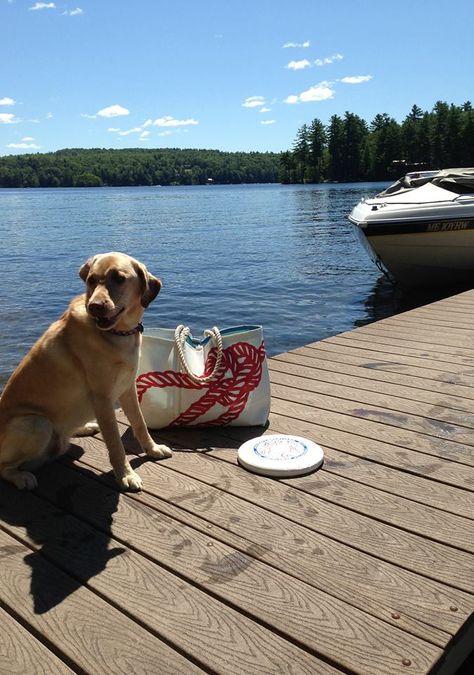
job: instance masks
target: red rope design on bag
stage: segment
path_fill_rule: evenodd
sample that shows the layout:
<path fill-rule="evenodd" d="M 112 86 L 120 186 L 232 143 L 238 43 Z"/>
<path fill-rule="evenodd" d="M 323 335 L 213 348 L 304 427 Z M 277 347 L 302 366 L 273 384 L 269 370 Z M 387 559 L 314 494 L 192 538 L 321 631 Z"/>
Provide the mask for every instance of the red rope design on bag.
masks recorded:
<path fill-rule="evenodd" d="M 226 425 L 237 419 L 245 408 L 250 393 L 259 386 L 262 375 L 262 367 L 265 360 L 265 350 L 263 341 L 258 348 L 245 342 L 236 343 L 223 350 L 222 359 L 214 380 L 207 383 L 196 382 L 186 374 L 173 371 L 151 372 L 139 375 L 137 379 L 137 388 L 138 398 L 140 402 L 148 389 L 155 387 L 161 388 L 172 386 L 182 388 L 199 390 L 206 389 L 206 393 L 199 399 L 190 405 L 188 409 L 171 422 L 170 426 L 187 425 L 191 424 L 217 404 L 228 409 L 215 419 L 205 423 L 206 426 L 213 425 Z M 216 359 L 216 349 L 212 348 L 206 360 L 204 375 L 212 373 Z"/>

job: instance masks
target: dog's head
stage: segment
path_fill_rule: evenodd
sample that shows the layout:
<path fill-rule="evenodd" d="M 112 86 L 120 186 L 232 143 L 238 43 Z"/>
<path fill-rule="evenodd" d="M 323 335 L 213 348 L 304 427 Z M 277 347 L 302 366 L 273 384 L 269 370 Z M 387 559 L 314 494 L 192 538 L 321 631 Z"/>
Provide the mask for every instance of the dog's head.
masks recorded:
<path fill-rule="evenodd" d="M 160 291 L 162 285 L 160 280 L 149 273 L 145 265 L 125 254 L 112 252 L 91 257 L 81 268 L 79 274 L 81 278 L 86 284 L 86 308 L 89 315 L 93 317 L 98 327 L 102 330 L 109 330 L 115 327 L 119 322 L 123 324 L 129 322 L 133 324 L 140 320 L 144 308 L 148 306 Z"/>

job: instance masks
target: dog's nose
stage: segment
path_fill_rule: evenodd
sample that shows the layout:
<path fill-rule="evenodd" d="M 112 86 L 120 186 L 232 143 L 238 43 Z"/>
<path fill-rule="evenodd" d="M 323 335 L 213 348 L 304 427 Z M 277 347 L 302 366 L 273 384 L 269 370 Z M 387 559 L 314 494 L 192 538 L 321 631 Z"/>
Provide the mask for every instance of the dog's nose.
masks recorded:
<path fill-rule="evenodd" d="M 104 302 L 89 302 L 88 309 L 91 315 L 96 318 L 100 318 L 105 316 L 107 312 L 107 308 Z"/>

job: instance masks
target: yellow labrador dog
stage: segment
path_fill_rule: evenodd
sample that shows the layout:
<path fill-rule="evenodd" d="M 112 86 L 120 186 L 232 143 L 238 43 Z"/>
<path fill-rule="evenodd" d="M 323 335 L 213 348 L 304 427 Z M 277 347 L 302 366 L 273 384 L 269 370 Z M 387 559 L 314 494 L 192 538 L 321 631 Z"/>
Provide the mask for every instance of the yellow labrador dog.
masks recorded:
<path fill-rule="evenodd" d="M 142 328 L 140 323 L 144 310 L 157 295 L 161 287 L 161 281 L 149 273 L 144 265 L 127 255 L 113 252 L 92 257 L 82 266 L 79 273 L 86 286 L 86 293 L 72 300 L 68 309 L 61 318 L 50 326 L 19 365 L 7 383 L 0 400 L 0 476 L 21 489 L 34 489 L 37 485 L 36 477 L 30 472 L 47 460 L 66 452 L 72 435 L 102 432 L 117 481 L 124 490 L 139 490 L 142 484 L 139 475 L 133 471 L 127 459 L 116 421 L 114 406 L 119 401 L 143 450 L 154 459 L 171 456 L 169 447 L 155 444 L 147 429 L 137 401 L 135 382 Z M 99 425 L 87 421 L 95 418 Z"/>

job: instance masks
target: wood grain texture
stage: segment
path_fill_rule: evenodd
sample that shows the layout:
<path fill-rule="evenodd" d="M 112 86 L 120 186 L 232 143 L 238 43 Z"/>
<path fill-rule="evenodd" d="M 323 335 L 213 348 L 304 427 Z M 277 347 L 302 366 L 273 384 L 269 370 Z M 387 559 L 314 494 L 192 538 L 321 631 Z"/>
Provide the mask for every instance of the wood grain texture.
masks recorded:
<path fill-rule="evenodd" d="M 0 549 L 4 554 L 1 560 L 2 579 L 0 586 L 0 602 L 4 607 L 8 607 L 47 644 L 53 646 L 55 651 L 78 669 L 88 673 L 100 674 L 129 673 L 147 673 L 151 664 L 155 664 L 160 673 L 172 675 L 177 672 L 192 673 L 202 672 L 189 661 L 153 636 L 50 562 L 44 555 L 39 555 L 0 529 Z M 51 518 L 50 525 L 56 536 L 55 546 L 62 549 L 64 557 L 68 555 L 65 536 L 70 540 L 72 531 L 64 530 L 59 526 L 59 518 L 48 509 L 44 510 L 40 501 L 32 495 L 24 495 L 15 490 L 19 503 L 15 504 L 9 499 L 8 516 L 24 513 L 23 508 L 31 515 L 30 528 L 37 517 L 39 530 L 46 535 L 45 523 Z M 16 519 L 16 524 L 11 524 L 11 530 L 26 540 L 30 538 Z M 2 484 L 2 498 L 12 494 L 14 489 Z M 43 551 L 47 547 L 47 558 L 50 558 L 47 539 L 42 542 Z M 51 669 L 58 660 L 51 653 Z M 5 508 L 2 508 L 2 527 L 4 523 Z M 79 538 L 76 546 L 82 546 Z"/>
<path fill-rule="evenodd" d="M 422 668 L 441 653 L 433 647 L 428 653 L 424 641 L 408 636 L 401 630 L 353 608 L 329 595 L 271 567 L 252 556 L 252 550 L 264 552 L 261 546 L 249 543 L 247 551 L 238 551 L 214 539 L 210 533 L 202 533 L 130 498 L 123 498 L 118 503 L 111 529 L 114 538 L 144 553 L 147 557 L 260 621 L 271 626 L 289 639 L 347 668 L 355 667 L 359 671 L 367 670 L 374 659 L 378 659 L 379 672 L 401 672 L 407 652 L 416 668 Z M 112 493 L 104 486 L 99 492 L 97 482 L 65 467 L 61 467 L 64 474 L 70 473 L 75 486 L 71 507 L 75 515 L 96 526 L 100 525 L 97 516 L 97 502 Z M 55 480 L 43 480 L 43 489 L 48 498 L 55 498 Z"/>
<path fill-rule="evenodd" d="M 304 347 L 298 348 L 288 353 L 311 358 L 324 358 L 349 365 L 353 365 L 372 370 L 384 370 L 388 372 L 402 373 L 410 376 L 437 382 L 443 385 L 449 384 L 472 388 L 474 384 L 474 375 L 449 371 L 441 371 L 435 367 L 433 361 L 422 360 L 417 367 L 411 363 L 406 363 L 406 359 L 397 354 L 393 354 L 391 358 L 383 357 L 378 354 L 371 357 L 361 353 L 353 354 L 344 353 L 344 349 L 336 350 L 330 347 L 330 343 L 325 344 L 324 342 L 311 345 L 311 347 Z M 370 336 L 370 331 L 366 334 Z"/>
<path fill-rule="evenodd" d="M 449 465 L 447 468 L 441 460 L 412 458 L 409 453 L 396 451 L 392 445 L 312 423 L 303 422 L 282 414 L 272 413 L 270 417 L 272 430 L 279 433 L 296 434 L 307 437 L 323 446 L 326 454 L 325 469 L 364 484 L 382 489 L 463 517 L 470 519 L 474 518 L 470 494 L 459 488 L 459 473 L 454 476 Z M 472 483 L 466 483 L 466 489 L 472 490 Z"/>
<path fill-rule="evenodd" d="M 341 366 L 335 362 L 323 361 L 316 367 L 310 367 L 291 362 L 287 362 L 277 358 L 273 358 L 269 360 L 270 372 L 284 373 L 303 378 L 307 382 L 309 387 L 314 386 L 312 382 L 321 383 L 332 383 L 336 385 L 353 388 L 407 400 L 413 404 L 420 402 L 425 403 L 432 407 L 436 412 L 441 411 L 445 414 L 458 411 L 462 414 L 471 414 L 474 406 L 472 399 L 452 395 L 445 392 L 437 392 L 430 389 L 425 389 L 373 378 L 371 373 L 360 367 Z"/>
<path fill-rule="evenodd" d="M 140 468 L 148 490 L 152 490 L 168 501 L 205 518 L 209 521 L 247 538 L 253 543 L 269 549 L 279 567 L 302 580 L 364 610 L 368 609 L 380 618 L 387 618 L 387 607 L 397 607 L 399 612 L 418 620 L 422 613 L 427 623 L 449 633 L 459 625 L 464 609 L 470 607 L 468 595 L 461 591 L 420 576 L 357 550 L 319 533 L 318 506 L 311 504 L 314 512 L 308 519 L 306 505 L 298 509 L 300 494 L 278 482 L 247 474 L 239 468 L 199 454 L 176 452 L 171 461 L 159 464 L 144 463 Z M 82 461 L 89 462 L 94 451 L 90 446 Z M 459 608 L 455 614 L 448 609 L 454 605 Z M 318 574 L 313 574 L 316 555 Z M 338 576 L 333 575 L 335 568 L 339 570 Z M 96 456 L 100 456 L 100 449 L 96 448 Z"/>
<path fill-rule="evenodd" d="M 436 345 L 432 344 L 425 345 L 421 349 L 416 342 L 409 341 L 410 333 L 408 325 L 405 339 L 397 338 L 389 326 L 383 328 L 375 333 L 345 333 L 333 338 L 329 338 L 320 343 L 319 347 L 331 352 L 342 353 L 372 359 L 385 358 L 390 361 L 396 354 L 398 362 L 415 367 L 428 368 L 450 373 L 466 374 L 466 370 L 471 372 L 474 365 L 474 352 L 470 350 L 456 350 L 452 348 L 446 348 L 446 352 L 440 351 Z M 308 349 L 316 349 L 314 346 Z"/>
<path fill-rule="evenodd" d="M 270 371 L 271 383 L 295 388 L 303 392 L 344 399 L 373 406 L 379 411 L 397 412 L 406 414 L 406 419 L 399 417 L 406 428 L 419 428 L 422 432 L 460 440 L 461 443 L 471 441 L 474 434 L 474 412 L 463 412 L 446 408 L 442 405 L 433 405 L 394 395 L 350 385 L 347 380 L 345 385 L 335 383 L 334 381 L 326 382 L 318 380 L 311 380 L 294 374 L 290 375 L 274 369 L 272 364 Z M 312 396 L 306 400 L 311 404 L 315 403 L 318 408 L 319 399 Z M 386 421 L 391 421 L 388 415 Z"/>
<path fill-rule="evenodd" d="M 292 402 L 274 397 L 272 401 L 272 412 L 313 424 L 329 427 L 335 430 L 340 429 L 350 434 L 355 440 L 346 446 L 352 454 L 358 439 L 363 439 L 362 443 L 367 449 L 365 456 L 370 456 L 370 448 L 382 443 L 390 447 L 391 459 L 390 464 L 420 475 L 427 475 L 431 478 L 468 490 L 474 490 L 474 467 L 455 460 L 472 461 L 472 448 L 455 443 L 434 439 L 408 431 L 398 431 L 391 427 L 351 415 L 319 409 L 296 402 Z"/>
<path fill-rule="evenodd" d="M 303 388 L 301 379 L 276 375 L 272 371 L 271 376 L 272 392 L 275 397 L 323 409 L 360 417 L 393 427 L 467 445 L 474 446 L 474 416 L 461 413 L 444 415 L 442 411 L 435 416 L 430 408 L 421 404 L 406 402 L 402 399 L 391 397 L 384 397 L 379 394 L 362 393 L 358 390 L 327 385 L 315 387 L 311 385 Z M 474 459 L 470 458 L 471 452 L 467 452 L 463 463 L 474 464 Z M 397 442 L 399 437 L 397 433 L 393 442 Z M 461 421 L 463 425 L 447 419 Z"/>
<path fill-rule="evenodd" d="M 372 380 L 410 387 L 416 390 L 430 391 L 471 401 L 474 397 L 474 390 L 470 385 L 459 384 L 453 374 L 450 378 L 439 379 L 439 373 L 432 371 L 433 377 L 429 377 L 430 373 L 425 369 L 409 369 L 405 368 L 402 374 L 395 356 L 390 361 L 381 358 L 376 361 L 360 358 L 343 356 L 339 357 L 333 353 L 315 348 L 311 344 L 311 352 L 300 353 L 295 350 L 282 355 L 275 356 L 271 359 L 302 366 L 309 369 L 318 368 L 330 370 L 337 372 L 351 374 Z M 418 392 L 414 391 L 412 396 L 416 399 Z"/>
<path fill-rule="evenodd" d="M 322 672 L 332 672 L 331 668 L 312 655 L 218 600 L 136 551 L 129 543 L 134 524 L 130 523 L 130 533 L 123 542 L 118 542 L 105 533 L 112 521 L 110 510 L 103 506 L 113 504 L 113 515 L 119 506 L 119 492 L 110 491 L 95 503 L 96 518 L 100 521 L 100 528 L 95 528 L 54 505 L 31 494 L 22 494 L 12 488 L 9 498 L 10 512 L 21 511 L 27 501 L 30 514 L 30 523 L 26 532 L 12 521 L 11 530 L 17 536 L 23 536 L 32 547 L 38 547 L 38 543 L 31 533 L 42 527 L 43 538 L 48 542 L 47 557 L 81 582 L 75 585 L 85 592 L 82 583 L 130 617 L 129 626 L 143 625 L 149 631 L 191 658 L 204 669 L 234 673 L 274 673 L 281 667 L 288 672 L 314 673 L 315 663 Z M 89 642 L 94 653 L 100 649 L 102 660 L 107 664 L 115 644 L 121 645 L 120 638 L 114 632 L 115 619 L 111 616 L 108 621 L 96 614 L 86 619 L 79 607 L 80 620 L 74 621 L 65 615 L 62 632 L 69 631 L 76 634 L 76 643 Z M 82 495 L 75 483 L 74 473 L 69 482 L 61 483 L 55 496 L 62 509 L 68 509 L 80 502 Z M 161 673 L 161 668 L 151 655 L 161 641 L 155 642 L 150 635 L 147 644 L 148 654 L 137 639 L 135 649 L 143 653 L 142 664 L 156 663 L 157 671 Z M 43 475 L 50 473 L 55 484 L 54 473 L 57 467 L 52 465 L 41 470 Z M 173 665 L 169 672 L 186 672 L 187 666 Z M 128 669 L 130 661 L 122 651 L 121 664 Z M 61 612 L 67 612 L 63 601 L 56 605 Z M 27 589 L 23 588 L 21 594 L 28 597 Z M 101 562 L 107 557 L 106 566 Z M 21 590 L 12 588 L 13 593 Z"/>
<path fill-rule="evenodd" d="M 393 494 L 403 496 L 418 503 L 430 505 L 440 510 L 474 520 L 474 513 L 471 494 L 466 494 L 466 490 L 450 486 L 442 482 L 447 472 L 442 461 L 432 461 L 419 467 L 426 478 L 410 473 L 412 465 L 402 457 L 395 455 L 391 445 L 355 436 L 351 434 L 277 414 L 270 413 L 268 433 L 276 433 L 299 434 L 323 445 L 325 450 L 325 462 L 322 469 Z M 205 451 L 214 446 L 227 448 L 231 445 L 236 450 L 240 444 L 257 433 L 251 429 L 235 427 L 228 427 L 220 429 L 195 428 L 191 429 L 168 429 L 153 433 L 155 438 L 194 451 Z M 127 447 L 132 451 L 139 451 L 130 434 L 126 432 Z M 129 428 L 123 421 L 125 417 L 118 411 L 119 422 L 124 430 Z M 473 488 L 468 483 L 466 488 L 472 492 Z M 366 460 L 364 452 L 369 456 Z"/>
<path fill-rule="evenodd" d="M 366 466 L 367 462 L 331 450 L 325 447 L 325 459 L 321 471 L 317 473 L 281 481 L 290 486 L 383 522 L 394 525 L 399 528 L 474 554 L 474 519 L 463 518 L 403 497 L 399 496 L 400 472 L 393 472 L 394 486 L 390 489 L 386 475 L 378 471 L 379 465 Z M 208 454 L 226 461 L 235 461 L 229 450 L 219 448 Z M 424 498 L 426 489 L 431 487 L 432 481 L 421 480 L 414 497 Z M 367 477 L 373 469 L 375 473 L 373 481 L 377 488 L 366 485 Z M 474 498 L 465 500 L 468 506 L 474 507 Z M 339 476 L 333 468 L 341 470 L 341 466 L 346 470 Z M 358 477 L 359 469 L 361 481 L 357 483 Z M 274 433 L 274 429 L 266 433 Z"/>
<path fill-rule="evenodd" d="M 69 675 L 74 672 L 42 643 L 34 638 L 22 625 L 18 623 L 6 612 L 0 606 L 0 673 L 12 675 L 25 675 L 25 673 L 35 673 L 35 675 Z M 0 558 L 8 553 L 3 549 L 0 553 Z"/>

